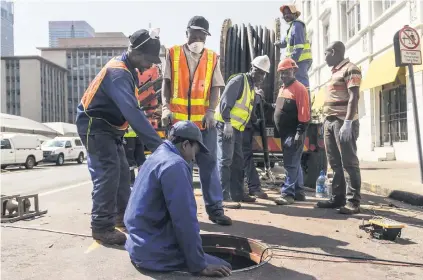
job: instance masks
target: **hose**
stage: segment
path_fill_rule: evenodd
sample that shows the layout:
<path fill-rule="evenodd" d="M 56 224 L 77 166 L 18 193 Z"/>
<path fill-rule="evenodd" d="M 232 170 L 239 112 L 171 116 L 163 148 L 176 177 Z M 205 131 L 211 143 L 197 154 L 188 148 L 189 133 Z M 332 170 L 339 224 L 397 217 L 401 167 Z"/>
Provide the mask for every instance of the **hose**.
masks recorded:
<path fill-rule="evenodd" d="M 341 258 L 355 260 L 370 262 L 379 262 L 388 263 L 396 265 L 406 265 L 410 266 L 423 267 L 423 263 L 419 263 L 407 262 L 398 261 L 383 259 L 376 258 L 360 257 L 344 255 L 333 255 L 324 253 L 320 253 L 307 251 L 298 250 L 285 248 L 278 246 L 273 246 L 266 248 L 262 253 L 260 259 L 260 263 L 263 259 L 263 256 L 268 250 L 283 251 L 313 255 L 318 256 Z"/>

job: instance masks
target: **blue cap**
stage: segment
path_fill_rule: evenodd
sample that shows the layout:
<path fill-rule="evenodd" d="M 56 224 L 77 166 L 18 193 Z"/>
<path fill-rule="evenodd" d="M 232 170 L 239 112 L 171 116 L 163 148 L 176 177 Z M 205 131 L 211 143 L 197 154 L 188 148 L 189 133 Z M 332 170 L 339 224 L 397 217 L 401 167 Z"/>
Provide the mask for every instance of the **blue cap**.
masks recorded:
<path fill-rule="evenodd" d="M 189 121 L 179 121 L 173 125 L 169 132 L 169 136 L 174 136 L 183 138 L 188 140 L 195 141 L 199 144 L 201 152 L 208 153 L 210 152 L 204 144 L 202 138 L 202 134 L 200 130 L 193 122 Z"/>

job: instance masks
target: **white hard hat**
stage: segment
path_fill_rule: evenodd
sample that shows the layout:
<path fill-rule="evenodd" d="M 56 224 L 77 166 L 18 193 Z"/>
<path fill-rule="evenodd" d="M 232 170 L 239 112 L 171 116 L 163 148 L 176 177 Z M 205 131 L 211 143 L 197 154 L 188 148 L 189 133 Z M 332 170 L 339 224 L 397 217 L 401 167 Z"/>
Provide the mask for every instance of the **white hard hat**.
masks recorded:
<path fill-rule="evenodd" d="M 268 56 L 266 55 L 262 56 L 259 56 L 253 59 L 252 63 L 251 61 L 252 66 L 254 66 L 268 73 L 270 72 L 270 60 Z"/>

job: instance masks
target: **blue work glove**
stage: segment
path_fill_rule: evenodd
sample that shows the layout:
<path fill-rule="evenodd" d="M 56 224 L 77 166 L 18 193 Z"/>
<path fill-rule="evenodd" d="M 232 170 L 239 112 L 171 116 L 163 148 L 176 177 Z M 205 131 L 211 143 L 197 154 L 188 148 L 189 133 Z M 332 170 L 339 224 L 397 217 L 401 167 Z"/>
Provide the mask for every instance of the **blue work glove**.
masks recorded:
<path fill-rule="evenodd" d="M 285 140 L 284 144 L 288 147 L 292 147 L 291 146 L 293 142 L 293 138 L 292 136 L 288 136 Z"/>
<path fill-rule="evenodd" d="M 351 140 L 352 138 L 352 120 L 345 120 L 344 123 L 341 128 L 339 132 L 340 141 L 343 142 L 347 142 Z"/>
<path fill-rule="evenodd" d="M 301 147 L 302 144 L 303 146 L 303 142 L 302 135 L 300 132 L 297 132 L 294 139 L 294 143 L 297 149 Z"/>

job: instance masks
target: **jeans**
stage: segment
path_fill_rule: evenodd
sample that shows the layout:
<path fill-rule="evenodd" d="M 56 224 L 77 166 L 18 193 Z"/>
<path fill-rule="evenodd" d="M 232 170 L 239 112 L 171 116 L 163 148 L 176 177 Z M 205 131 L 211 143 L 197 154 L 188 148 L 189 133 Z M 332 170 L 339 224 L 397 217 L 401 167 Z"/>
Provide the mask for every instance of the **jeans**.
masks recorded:
<path fill-rule="evenodd" d="M 361 189 L 361 174 L 359 166 L 359 161 L 357 155 L 357 149 L 356 142 L 359 135 L 359 120 L 352 121 L 352 139 L 348 142 L 340 142 L 339 133 L 344 121 L 333 116 L 326 117 L 324 124 L 324 139 L 327 157 L 328 162 L 333 171 L 332 191 L 333 197 L 336 200 L 345 201 L 346 197 L 351 203 L 359 204 L 361 199 L 360 191 Z"/>
<path fill-rule="evenodd" d="M 281 139 L 283 146 L 283 161 L 284 167 L 288 174 L 287 175 L 285 181 L 282 185 L 281 194 L 295 197 L 295 194 L 301 193 L 303 192 L 304 182 L 302 169 L 301 164 L 301 159 L 303 151 L 303 144 L 298 147 L 294 144 L 294 136 L 288 136 L 288 137 Z M 302 136 L 302 143 L 304 142 L 305 133 Z"/>
<path fill-rule="evenodd" d="M 244 176 L 243 169 L 244 164 L 242 146 L 242 133 L 236 129 L 233 130 L 233 136 L 229 139 L 225 139 L 223 133 L 223 124 L 218 123 L 217 129 L 218 131 L 218 154 L 218 164 L 221 184 L 223 189 L 223 199 L 226 201 L 234 201 L 239 202 L 242 200 L 244 192 L 243 187 L 243 180 Z"/>
<path fill-rule="evenodd" d="M 242 134 L 242 141 L 243 145 L 242 146 L 244 162 L 244 173 L 250 194 L 261 191 L 261 185 L 258 173 L 255 166 L 253 156 L 253 152 L 252 148 L 253 140 L 254 129 L 251 127 L 246 127 Z"/>
<path fill-rule="evenodd" d="M 117 215 L 123 217 L 130 195 L 130 179 L 129 166 L 125 154 L 122 142 L 122 137 L 110 134 L 94 134 L 90 135 L 79 135 L 87 151 L 87 162 L 89 171 L 93 182 L 92 201 L 93 203 L 91 217 L 91 226 L 94 231 L 110 230 L 114 228 Z"/>
<path fill-rule="evenodd" d="M 217 166 L 217 160 L 216 156 L 217 148 L 217 132 L 216 128 L 212 128 L 207 130 L 203 130 L 202 133 L 203 142 L 210 152 L 207 154 L 200 152 L 196 155 L 196 161 L 199 171 L 200 180 L 202 191 L 207 213 L 211 215 L 224 212 L 222 205 L 222 187 L 219 178 L 219 174 Z"/>

